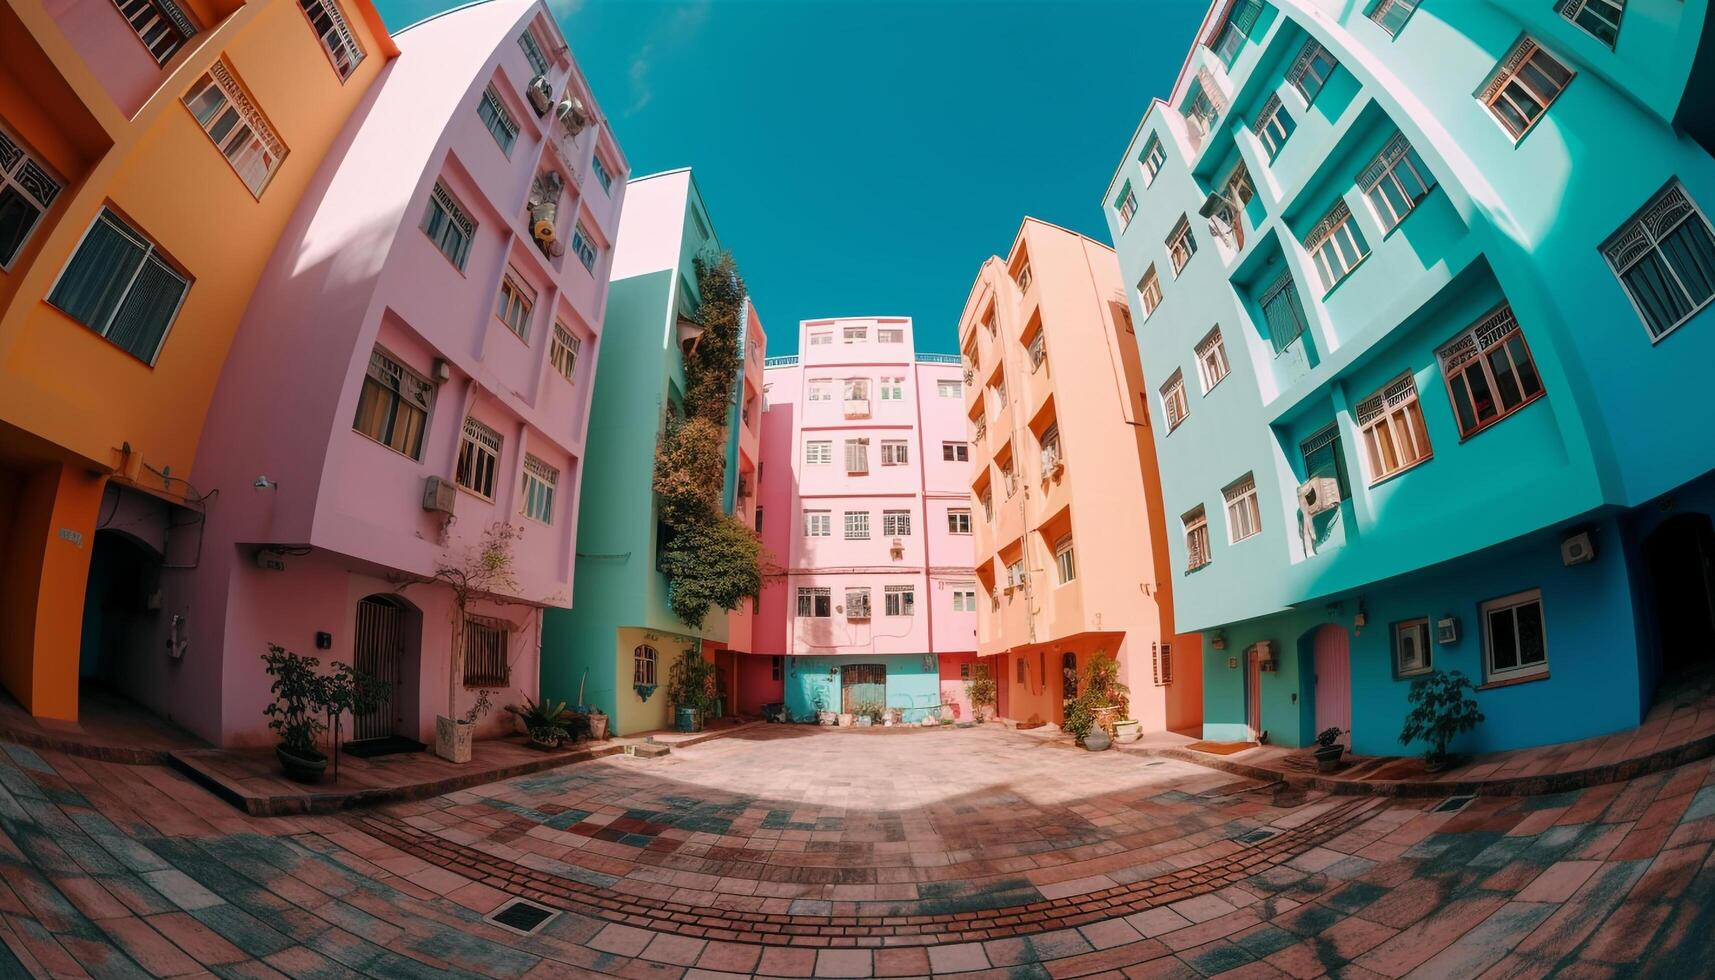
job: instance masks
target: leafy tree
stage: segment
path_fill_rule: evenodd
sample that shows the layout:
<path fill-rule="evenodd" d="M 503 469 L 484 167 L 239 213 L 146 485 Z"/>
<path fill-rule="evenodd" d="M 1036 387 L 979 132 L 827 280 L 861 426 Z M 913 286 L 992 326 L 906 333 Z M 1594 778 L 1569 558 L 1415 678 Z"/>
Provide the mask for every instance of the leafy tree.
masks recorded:
<path fill-rule="evenodd" d="M 746 598 L 760 594 L 763 550 L 760 538 L 737 518 L 717 512 L 677 529 L 662 555 L 662 566 L 673 585 L 669 603 L 675 615 L 693 629 L 700 629 L 711 606 L 731 611 Z"/>
<path fill-rule="evenodd" d="M 489 526 L 476 546 L 466 549 L 462 556 L 437 563 L 433 578 L 449 587 L 453 594 L 451 653 L 448 682 L 447 718 L 455 717 L 457 692 L 462 685 L 465 668 L 465 632 L 469 609 L 474 601 L 488 597 L 505 599 L 515 595 L 519 588 L 513 568 L 515 543 L 522 537 L 522 527 L 500 520 Z"/>

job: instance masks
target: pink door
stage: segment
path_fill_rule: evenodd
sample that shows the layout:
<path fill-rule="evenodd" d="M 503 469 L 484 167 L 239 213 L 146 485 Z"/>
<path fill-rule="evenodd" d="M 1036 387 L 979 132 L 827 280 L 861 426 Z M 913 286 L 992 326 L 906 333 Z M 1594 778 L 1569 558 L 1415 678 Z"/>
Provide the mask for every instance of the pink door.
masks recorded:
<path fill-rule="evenodd" d="M 1310 733 L 1311 737 L 1330 727 L 1339 727 L 1343 733 L 1341 741 L 1350 747 L 1351 707 L 1350 656 L 1348 635 L 1343 627 L 1331 624 L 1320 627 L 1314 638 L 1315 731 Z"/>

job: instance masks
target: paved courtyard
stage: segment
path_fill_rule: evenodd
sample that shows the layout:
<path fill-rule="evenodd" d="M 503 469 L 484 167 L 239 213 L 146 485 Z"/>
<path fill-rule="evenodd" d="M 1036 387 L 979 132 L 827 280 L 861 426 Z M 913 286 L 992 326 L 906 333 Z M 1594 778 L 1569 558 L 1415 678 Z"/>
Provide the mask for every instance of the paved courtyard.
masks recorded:
<path fill-rule="evenodd" d="M 794 976 L 1540 976 L 1707 975 L 1715 926 L 1715 780 L 1709 762 L 1559 796 L 1482 798 L 1442 813 L 1443 801 L 1320 796 L 1130 752 L 1087 753 L 999 730 L 845 731 L 767 726 L 679 751 L 664 760 L 606 758 L 417 802 L 327 817 L 248 818 L 166 768 L 99 762 L 8 745 L 0 753 L 0 976 L 577 976 L 675 977 Z M 484 919 L 519 896 L 556 913 L 528 934 Z"/>

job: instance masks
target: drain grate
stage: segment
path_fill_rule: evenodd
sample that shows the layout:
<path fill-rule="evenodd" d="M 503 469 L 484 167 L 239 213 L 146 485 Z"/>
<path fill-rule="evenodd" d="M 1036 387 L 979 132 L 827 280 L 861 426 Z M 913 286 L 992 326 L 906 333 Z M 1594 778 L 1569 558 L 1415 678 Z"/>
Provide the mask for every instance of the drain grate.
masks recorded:
<path fill-rule="evenodd" d="M 1250 832 L 1237 838 L 1237 842 L 1248 845 L 1256 844 L 1275 836 L 1279 831 L 1267 828 L 1261 828 Z"/>
<path fill-rule="evenodd" d="M 1455 813 L 1464 809 L 1475 797 L 1468 795 L 1449 797 L 1433 808 L 1432 813 Z"/>
<path fill-rule="evenodd" d="M 548 921 L 559 914 L 557 911 L 523 899 L 513 899 L 491 913 L 486 917 L 489 921 L 525 935 L 532 934 Z"/>

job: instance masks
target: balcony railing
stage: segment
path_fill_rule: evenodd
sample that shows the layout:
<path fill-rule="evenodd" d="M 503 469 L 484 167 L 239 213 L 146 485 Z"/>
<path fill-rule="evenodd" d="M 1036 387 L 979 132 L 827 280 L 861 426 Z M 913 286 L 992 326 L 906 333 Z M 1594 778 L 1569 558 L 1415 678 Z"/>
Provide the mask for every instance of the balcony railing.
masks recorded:
<path fill-rule="evenodd" d="M 846 418 L 866 418 L 870 416 L 870 402 L 866 399 L 847 399 L 844 403 L 844 414 Z"/>
<path fill-rule="evenodd" d="M 782 355 L 778 356 L 770 356 L 764 359 L 764 368 L 775 367 L 794 366 L 799 363 L 799 359 L 798 355 Z"/>
<path fill-rule="evenodd" d="M 961 359 L 958 355 L 933 353 L 920 353 L 915 356 L 918 363 L 941 364 L 959 364 Z"/>

